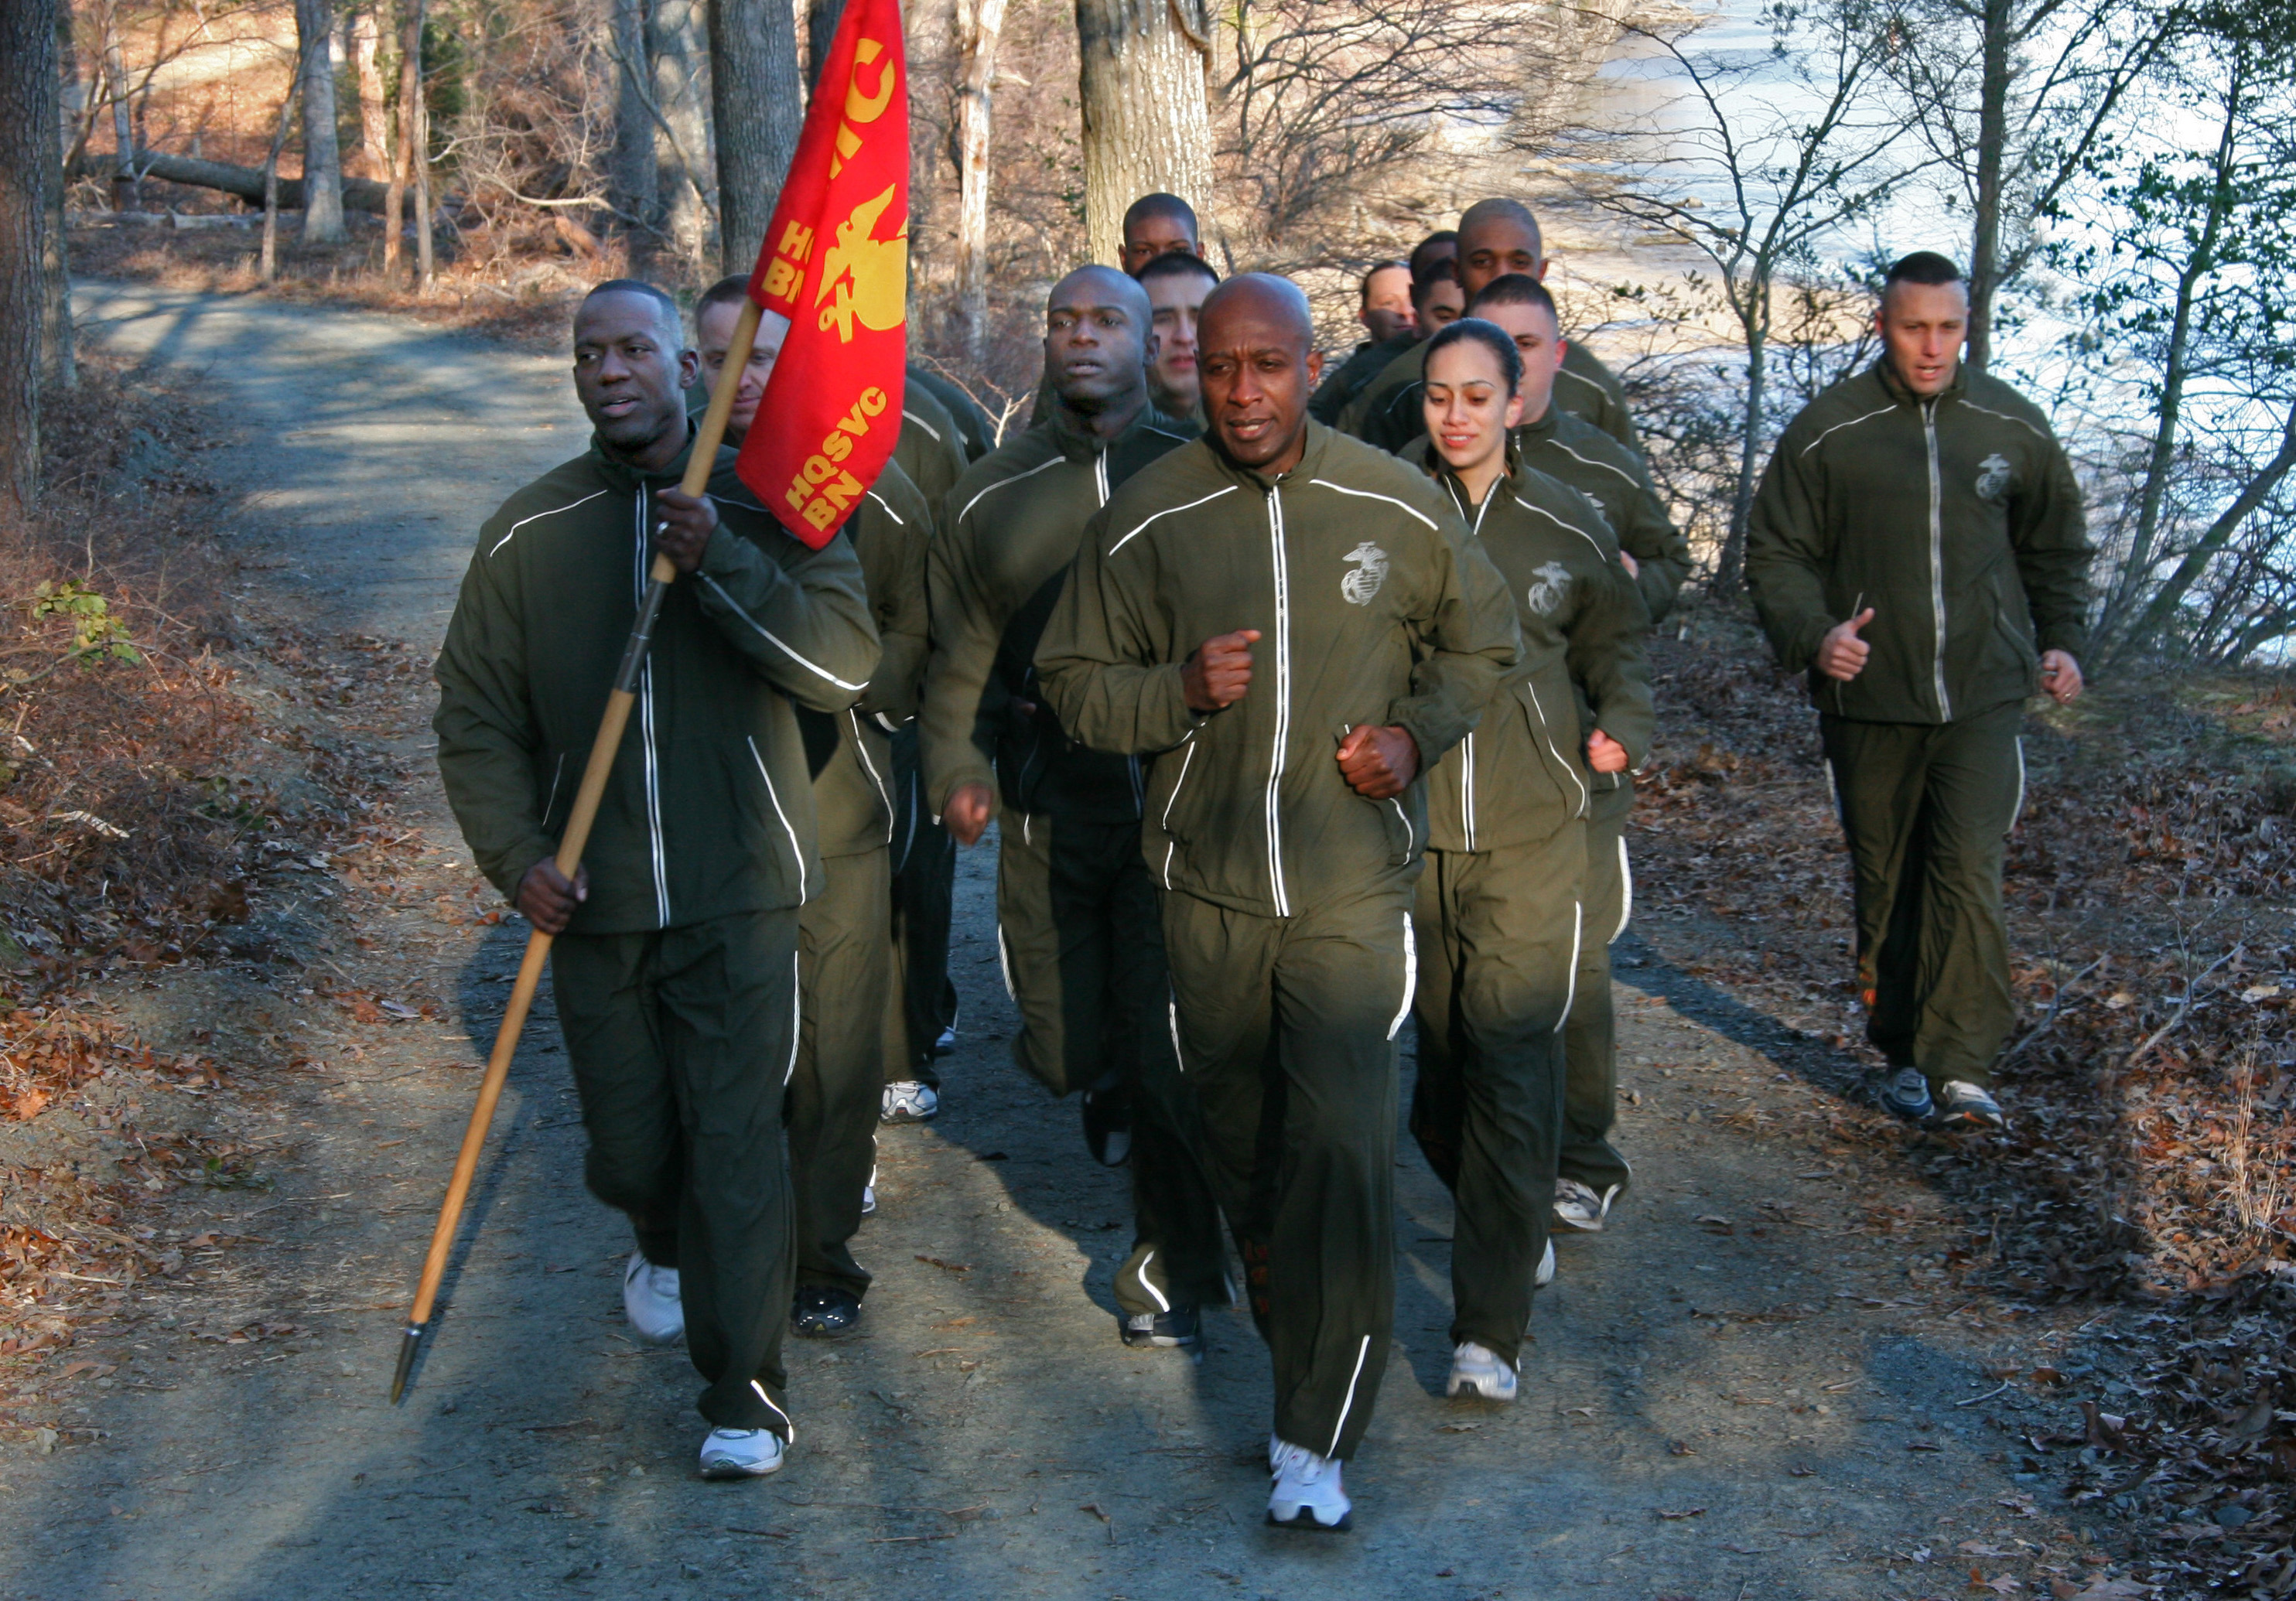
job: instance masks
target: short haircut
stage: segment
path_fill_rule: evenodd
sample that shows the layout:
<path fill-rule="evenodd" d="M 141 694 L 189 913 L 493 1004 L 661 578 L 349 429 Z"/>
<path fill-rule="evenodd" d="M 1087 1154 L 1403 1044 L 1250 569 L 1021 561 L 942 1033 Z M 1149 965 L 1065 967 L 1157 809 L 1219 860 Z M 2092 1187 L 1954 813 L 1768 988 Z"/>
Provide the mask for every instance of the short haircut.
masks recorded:
<path fill-rule="evenodd" d="M 1364 274 L 1359 285 L 1359 306 L 1367 306 L 1374 278 L 1382 272 L 1392 270 L 1402 270 L 1408 274 L 1411 269 L 1406 262 L 1390 259 L 1374 263 Z"/>
<path fill-rule="evenodd" d="M 673 334 L 681 343 L 685 336 L 683 316 L 675 298 L 668 291 L 655 284 L 640 280 L 625 278 L 604 281 L 591 289 L 584 298 L 583 304 L 593 298 L 610 294 L 636 294 L 649 298 L 655 302 L 663 331 Z"/>
<path fill-rule="evenodd" d="M 1554 319 L 1559 331 L 1559 312 L 1551 292 L 1540 281 L 1524 274 L 1505 274 L 1487 284 L 1472 298 L 1467 307 L 1467 314 L 1472 317 L 1485 307 L 1510 305 L 1526 305 L 1542 308 Z"/>
<path fill-rule="evenodd" d="M 1157 256 L 1143 265 L 1133 275 L 1144 287 L 1154 279 L 1188 274 L 1199 274 L 1214 286 L 1221 281 L 1218 272 L 1200 257 L 1186 252 L 1168 251 Z"/>
<path fill-rule="evenodd" d="M 1530 209 L 1520 201 L 1507 197 L 1496 197 L 1480 200 L 1468 207 L 1460 218 L 1459 231 L 1462 235 L 1484 225 L 1501 223 L 1511 224 L 1528 230 L 1543 255 L 1543 232 Z"/>
<path fill-rule="evenodd" d="M 1953 260 L 1937 252 L 1922 249 L 1904 256 L 1890 266 L 1884 277 L 1883 294 L 1901 282 L 1927 286 L 1939 286 L 1966 282 L 1964 274 Z"/>
<path fill-rule="evenodd" d="M 745 274 L 722 277 L 702 292 L 694 304 L 693 314 L 697 329 L 701 315 L 717 306 L 739 302 L 746 298 L 750 279 Z"/>
<path fill-rule="evenodd" d="M 1158 192 L 1141 196 L 1128 207 L 1122 220 L 1122 230 L 1128 234 L 1135 225 L 1156 217 L 1166 217 L 1182 222 L 1191 240 L 1200 240 L 1200 230 L 1196 214 L 1189 203 L 1177 195 Z"/>
<path fill-rule="evenodd" d="M 1441 230 L 1431 234 L 1414 248 L 1409 258 L 1409 265 L 1414 282 L 1423 277 L 1435 261 L 1456 258 L 1458 238 L 1457 232 L 1451 230 Z M 1447 254 L 1439 254 L 1440 247 L 1449 246 Z"/>
<path fill-rule="evenodd" d="M 1435 284 L 1446 282 L 1458 283 L 1460 280 L 1456 261 L 1448 257 L 1434 260 L 1423 274 L 1414 274 L 1410 297 L 1414 306 L 1423 306 Z"/>
<path fill-rule="evenodd" d="M 1523 372 L 1522 357 L 1512 336 L 1495 323 L 1471 315 L 1458 318 L 1438 331 L 1429 342 L 1425 353 L 1426 363 L 1431 365 L 1434 356 L 1447 347 L 1471 341 L 1483 345 L 1497 361 L 1510 396 L 1519 391 Z"/>

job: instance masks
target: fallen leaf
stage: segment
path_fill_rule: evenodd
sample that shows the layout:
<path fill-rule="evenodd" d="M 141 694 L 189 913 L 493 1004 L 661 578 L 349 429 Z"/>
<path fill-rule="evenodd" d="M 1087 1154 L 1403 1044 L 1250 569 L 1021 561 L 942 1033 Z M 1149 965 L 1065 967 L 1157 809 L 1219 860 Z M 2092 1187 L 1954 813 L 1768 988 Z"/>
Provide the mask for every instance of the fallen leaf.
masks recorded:
<path fill-rule="evenodd" d="M 12 1115 L 19 1121 L 30 1121 L 49 1103 L 50 1097 L 44 1090 L 31 1089 L 24 1091 L 14 1099 L 12 1107 Z"/>
<path fill-rule="evenodd" d="M 1111 1515 L 1097 1503 L 1086 1503 L 1081 1505 L 1078 1509 L 1091 1513 L 1105 1524 L 1112 1522 Z"/>
<path fill-rule="evenodd" d="M 1707 1510 L 1703 1506 L 1677 1511 L 1659 1510 L 1656 1515 L 1662 1521 L 1681 1521 L 1698 1517 L 1703 1515 Z"/>

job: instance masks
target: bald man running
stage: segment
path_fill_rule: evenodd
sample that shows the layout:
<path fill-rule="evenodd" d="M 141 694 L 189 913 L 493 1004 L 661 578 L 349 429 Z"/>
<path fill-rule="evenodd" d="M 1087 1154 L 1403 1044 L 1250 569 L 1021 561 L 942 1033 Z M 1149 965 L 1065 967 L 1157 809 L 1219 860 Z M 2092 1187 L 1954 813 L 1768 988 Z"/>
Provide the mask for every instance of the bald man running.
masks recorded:
<path fill-rule="evenodd" d="M 1201 1101 L 1216 1184 L 1246 1264 L 1252 1311 L 1272 1351 L 1275 1390 L 1269 1518 L 1315 1530 L 1347 1526 L 1341 1464 L 1361 1443 L 1386 1363 L 1392 1322 L 1396 1037 L 1410 1008 L 1414 970 L 1409 910 L 1427 830 L 1423 770 L 1468 732 L 1518 653 L 1516 619 L 1502 578 L 1423 474 L 1308 420 L 1305 407 L 1320 369 L 1307 300 L 1287 280 L 1250 274 L 1226 282 L 1205 301 L 1198 337 L 1208 435 L 1139 471 L 1097 515 L 1036 655 L 1046 695 L 1066 729 L 1095 749 L 1154 757 L 1142 847 L 1160 885 L 1180 1060 Z"/>
<path fill-rule="evenodd" d="M 1485 286 L 1505 274 L 1521 273 L 1543 281 L 1551 265 L 1538 224 L 1529 209 L 1515 200 L 1501 197 L 1477 201 L 1463 213 L 1458 230 L 1458 270 L 1464 295 L 1470 303 Z M 1339 426 L 1382 449 L 1399 450 L 1424 433 L 1422 372 L 1423 347 L 1414 347 L 1401 354 L 1348 405 Z M 1640 448 L 1622 387 L 1615 375 L 1578 340 L 1570 340 L 1554 388 L 1554 404 L 1582 417 L 1630 448 Z"/>
<path fill-rule="evenodd" d="M 1072 272 L 1048 297 L 1045 347 L 1054 401 L 1046 420 L 973 464 L 948 499 L 947 527 L 931 552 L 931 648 L 921 725 L 926 796 L 957 840 L 971 846 L 999 812 L 998 950 L 1022 1025 L 1013 1044 L 1016 1059 L 1057 1096 L 1081 1090 L 1086 1141 L 1099 1160 L 1132 1166 L 1136 1237 L 1113 1286 L 1127 1344 L 1196 1347 L 1200 1306 L 1226 1294 L 1217 1214 L 1173 1046 L 1156 891 L 1140 854 L 1142 776 L 1137 760 L 1081 748 L 1044 702 L 1032 662 L 1038 637 L 1091 518 L 1136 470 L 1186 442 L 1189 434 L 1147 404 L 1152 305 L 1139 283 L 1110 267 Z"/>

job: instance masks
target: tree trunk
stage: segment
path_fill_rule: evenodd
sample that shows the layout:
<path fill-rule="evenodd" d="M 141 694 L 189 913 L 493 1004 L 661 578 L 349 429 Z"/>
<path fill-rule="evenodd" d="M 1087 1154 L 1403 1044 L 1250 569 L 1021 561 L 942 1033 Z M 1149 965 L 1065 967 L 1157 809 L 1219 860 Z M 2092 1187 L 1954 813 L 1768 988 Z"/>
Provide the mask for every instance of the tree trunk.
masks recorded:
<path fill-rule="evenodd" d="M 844 7 L 844 0 L 807 0 L 807 20 L 808 29 L 806 78 L 808 93 L 817 85 Z"/>
<path fill-rule="evenodd" d="M 1980 91 L 1974 211 L 1969 284 L 1971 307 L 1966 358 L 1969 367 L 1982 372 L 1989 363 L 1994 302 L 2001 276 L 2001 229 L 2012 70 L 2013 0 L 1981 0 Z"/>
<path fill-rule="evenodd" d="M 121 165 L 114 184 L 114 206 L 117 210 L 141 211 L 140 184 L 135 168 L 135 143 L 127 76 L 118 33 L 116 0 L 103 0 L 102 24 L 103 62 L 107 90 L 111 102 L 116 151 Z"/>
<path fill-rule="evenodd" d="M 710 251 L 716 184 L 709 66 L 701 0 L 654 0 L 647 31 L 654 102 L 666 126 L 666 135 L 657 146 L 658 200 L 662 212 L 661 225 L 697 274 L 706 271 Z"/>
<path fill-rule="evenodd" d="M 721 270 L 728 274 L 753 270 L 801 128 L 803 107 L 796 56 L 795 22 L 791 0 L 713 0 L 709 15 L 718 175 Z"/>
<path fill-rule="evenodd" d="M 656 128 L 646 84 L 645 0 L 611 0 L 610 21 L 615 61 L 616 103 L 614 139 L 608 163 L 609 202 L 627 216 L 651 225 L 657 208 Z M 634 250 L 642 249 L 643 231 L 625 225 Z"/>
<path fill-rule="evenodd" d="M 1742 587 L 1751 506 L 1758 486 L 1758 465 L 1762 445 L 1767 383 L 1767 330 L 1750 325 L 1745 329 L 1747 367 L 1746 408 L 1729 523 L 1718 560 L 1713 592 L 1723 599 L 1735 598 Z"/>
<path fill-rule="evenodd" d="M 420 292 L 428 293 L 434 277 L 433 213 L 429 157 L 430 136 L 422 64 L 424 0 L 411 0 L 407 57 L 412 67 L 402 74 L 409 99 L 413 128 L 411 149 L 417 255 L 416 286 Z"/>
<path fill-rule="evenodd" d="M 383 273 L 386 279 L 394 282 L 403 247 L 404 203 L 413 159 L 414 121 L 408 111 L 419 78 L 420 20 L 412 20 L 411 27 L 417 48 L 412 53 L 402 51 L 398 127 L 383 216 L 384 226 Z M 420 0 L 399 0 L 403 19 L 415 19 Z M 402 47 L 409 28 L 404 20 L 400 30 Z"/>
<path fill-rule="evenodd" d="M 40 461 L 40 389 L 43 322 L 46 299 L 45 257 L 48 225 L 47 179 L 59 166 L 58 79 L 54 0 L 11 0 L 0 8 L 0 503 L 21 514 L 30 511 L 37 491 Z"/>
<path fill-rule="evenodd" d="M 64 147 L 71 136 L 70 111 L 79 86 L 69 4 L 55 5 L 53 35 L 56 51 L 59 94 L 51 136 L 44 145 L 49 159 L 42 176 L 45 225 L 41 249 L 42 293 L 40 374 L 42 384 L 62 390 L 77 387 L 77 370 L 74 331 L 70 315 L 65 219 Z"/>
<path fill-rule="evenodd" d="M 987 332 L 987 242 L 994 86 L 996 57 L 1006 0 L 964 0 L 960 28 L 955 142 L 958 189 L 958 214 L 955 245 L 955 293 L 952 317 L 965 361 L 977 371 L 984 357 Z"/>
<path fill-rule="evenodd" d="M 1088 257 L 1114 264 L 1120 257 L 1121 218 L 1131 202 L 1145 192 L 1169 192 L 1201 207 L 1212 192 L 1212 166 L 1203 53 L 1181 27 L 1178 8 L 1185 0 L 1076 0 Z"/>
<path fill-rule="evenodd" d="M 356 69 L 361 132 L 361 153 L 368 179 L 388 182 L 392 171 L 387 90 L 379 63 L 380 33 L 379 10 L 381 0 L 377 0 L 377 10 L 358 10 L 350 16 L 350 58 Z"/>
<path fill-rule="evenodd" d="M 297 31 L 301 59 L 300 88 L 305 204 L 301 234 L 306 244 L 337 244 L 346 239 L 332 45 L 334 24 L 331 0 L 295 0 Z"/>

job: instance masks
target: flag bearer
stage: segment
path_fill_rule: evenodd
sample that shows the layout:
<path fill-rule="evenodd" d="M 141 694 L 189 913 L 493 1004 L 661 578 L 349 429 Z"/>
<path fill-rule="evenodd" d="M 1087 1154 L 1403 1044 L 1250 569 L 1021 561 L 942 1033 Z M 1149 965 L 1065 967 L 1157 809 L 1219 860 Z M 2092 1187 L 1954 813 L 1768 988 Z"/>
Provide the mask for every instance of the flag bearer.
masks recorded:
<path fill-rule="evenodd" d="M 791 1433 L 780 1349 L 791 1301 L 792 1203 L 783 1151 L 783 1095 L 799 1043 L 799 908 L 821 870 L 797 706 L 840 716 L 864 690 L 880 655 L 857 558 L 842 536 L 815 552 L 756 511 L 723 453 L 708 495 L 689 499 L 675 487 L 692 445 L 681 390 L 697 371 L 673 301 L 656 287 L 620 279 L 594 289 L 576 311 L 574 384 L 594 429 L 590 450 L 515 493 L 484 525 L 436 666 L 440 774 L 476 862 L 539 930 L 554 935 L 552 983 L 589 1141 L 585 1173 L 593 1194 L 629 1215 L 639 1245 L 625 1277 L 625 1306 L 642 1336 L 685 1340 L 704 1388 L 704 1474 L 743 1477 L 778 1469 Z M 657 551 L 679 569 L 654 629 L 626 743 L 606 789 L 583 868 L 570 883 L 552 860 Z"/>
<path fill-rule="evenodd" d="M 1047 697 L 1066 731 L 1096 750 L 1155 756 L 1141 843 L 1163 897 L 1179 1058 L 1201 1101 L 1216 1183 L 1244 1260 L 1252 1311 L 1271 1347 L 1275 1384 L 1269 1515 L 1276 1523 L 1330 1530 L 1348 1521 L 1341 1464 L 1360 1445 L 1387 1361 L 1392 1318 L 1395 1039 L 1410 1009 L 1414 967 L 1409 908 L 1427 826 L 1423 769 L 1466 733 L 1517 657 L 1516 627 L 1502 580 L 1424 475 L 1311 421 L 1304 410 L 1319 368 L 1306 298 L 1285 279 L 1248 274 L 1214 290 L 1199 325 L 1208 435 L 1140 470 L 1097 515 L 1036 656 Z"/>

